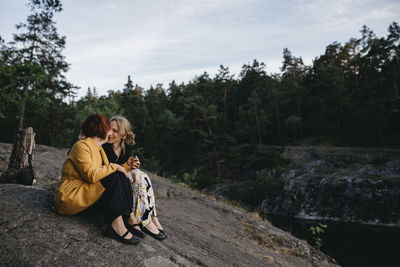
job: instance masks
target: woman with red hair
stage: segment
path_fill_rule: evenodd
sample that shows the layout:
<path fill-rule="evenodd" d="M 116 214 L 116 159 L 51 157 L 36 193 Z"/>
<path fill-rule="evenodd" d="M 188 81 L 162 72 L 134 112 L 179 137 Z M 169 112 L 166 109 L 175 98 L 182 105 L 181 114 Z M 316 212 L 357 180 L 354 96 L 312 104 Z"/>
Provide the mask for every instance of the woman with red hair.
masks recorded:
<path fill-rule="evenodd" d="M 111 129 L 109 120 L 101 114 L 92 114 L 83 122 L 81 132 L 86 137 L 75 143 L 71 149 L 62 167 L 62 177 L 57 188 L 55 196 L 55 208 L 61 214 L 73 215 L 78 213 L 98 202 L 103 211 L 105 219 L 109 226 L 107 231 L 110 236 L 119 241 L 126 244 L 138 244 L 141 239 L 135 236 L 125 227 L 123 217 L 128 218 L 132 223 L 135 218 L 132 212 L 133 202 L 132 197 L 132 191 L 125 168 L 118 164 L 109 162 L 102 146 L 107 140 Z"/>

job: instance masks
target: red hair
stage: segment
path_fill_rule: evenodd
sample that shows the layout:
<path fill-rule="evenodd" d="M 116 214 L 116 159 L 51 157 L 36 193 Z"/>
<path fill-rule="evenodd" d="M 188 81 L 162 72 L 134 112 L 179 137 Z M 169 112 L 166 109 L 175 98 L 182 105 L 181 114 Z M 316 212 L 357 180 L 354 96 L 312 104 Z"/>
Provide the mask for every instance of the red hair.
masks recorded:
<path fill-rule="evenodd" d="M 104 140 L 107 136 L 108 131 L 112 128 L 111 127 L 109 120 L 104 116 L 100 114 L 93 114 L 89 116 L 88 116 L 84 122 L 83 123 L 81 128 L 84 135 L 84 136 L 89 137 L 98 137 Z"/>

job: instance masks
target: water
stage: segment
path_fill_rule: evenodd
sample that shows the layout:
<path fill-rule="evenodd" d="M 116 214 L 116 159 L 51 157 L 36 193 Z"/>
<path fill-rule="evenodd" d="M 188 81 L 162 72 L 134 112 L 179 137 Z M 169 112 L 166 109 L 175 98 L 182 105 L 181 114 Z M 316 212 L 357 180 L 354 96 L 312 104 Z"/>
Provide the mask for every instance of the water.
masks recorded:
<path fill-rule="evenodd" d="M 303 220 L 279 216 L 267 216 L 273 225 L 286 231 L 303 240 L 307 240 L 309 244 L 314 244 L 313 237 L 309 229 L 312 226 L 316 226 L 320 223 L 324 224 L 328 226 L 325 231 L 321 236 L 323 243 L 321 249 L 324 253 L 336 259 L 339 265 L 346 267 L 362 266 L 365 267 L 383 267 L 400 266 L 400 227 L 394 227 L 374 226 L 352 223 Z"/>

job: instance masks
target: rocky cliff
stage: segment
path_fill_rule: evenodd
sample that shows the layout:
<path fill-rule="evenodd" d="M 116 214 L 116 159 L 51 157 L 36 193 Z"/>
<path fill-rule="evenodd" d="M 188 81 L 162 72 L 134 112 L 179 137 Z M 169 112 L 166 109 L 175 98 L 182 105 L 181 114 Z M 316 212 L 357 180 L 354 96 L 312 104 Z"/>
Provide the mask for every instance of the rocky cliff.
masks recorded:
<path fill-rule="evenodd" d="M 291 216 L 302 219 L 323 219 L 377 225 L 400 226 L 400 149 L 359 148 L 329 147 L 316 147 L 286 147 L 281 157 L 290 159 L 290 163 L 278 177 L 281 188 L 280 193 L 269 197 L 262 202 L 261 211 L 267 214 Z"/>
<path fill-rule="evenodd" d="M 35 157 L 35 169 L 37 184 L 33 186 L 27 186 L 12 184 L 0 184 L 0 265 L 8 266 L 45 265 L 125 265 L 162 266 L 334 266 L 333 260 L 311 247 L 305 242 L 296 238 L 260 219 L 230 206 L 157 176 L 151 175 L 156 192 L 159 217 L 169 235 L 162 243 L 147 236 L 139 245 L 133 247 L 121 244 L 103 235 L 105 227 L 101 217 L 95 211 L 88 211 L 75 216 L 61 216 L 52 210 L 55 186 L 60 176 L 60 169 L 67 152 L 65 149 L 59 149 L 38 145 Z M 0 143 L 0 168 L 5 169 L 12 145 Z"/>

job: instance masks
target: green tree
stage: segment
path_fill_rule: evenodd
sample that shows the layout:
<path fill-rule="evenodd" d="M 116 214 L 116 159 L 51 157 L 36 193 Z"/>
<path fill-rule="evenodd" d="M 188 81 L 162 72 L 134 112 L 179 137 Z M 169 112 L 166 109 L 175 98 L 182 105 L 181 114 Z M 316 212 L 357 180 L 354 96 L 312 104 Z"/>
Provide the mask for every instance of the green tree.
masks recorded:
<path fill-rule="evenodd" d="M 295 104 L 297 108 L 295 113 L 300 120 L 299 137 L 302 140 L 304 136 L 302 118 L 303 120 L 302 109 L 302 81 L 304 76 L 305 70 L 305 66 L 301 57 L 294 57 L 291 53 L 288 48 L 285 48 L 283 52 L 283 64 L 281 68 L 282 73 L 282 81 L 285 90 L 288 95 L 289 99 L 292 99 L 291 95 L 295 95 Z M 291 116 L 294 112 L 292 111 L 289 111 Z"/>
<path fill-rule="evenodd" d="M 22 130 L 24 123 L 24 117 L 26 112 L 27 100 L 33 100 L 36 104 L 47 103 L 42 99 L 60 99 L 71 94 L 74 87 L 66 80 L 64 74 L 69 68 L 63 57 L 62 52 L 65 46 L 65 37 L 60 37 L 57 32 L 53 18 L 54 14 L 62 11 L 62 3 L 58 0 L 31 0 L 28 4 L 31 10 L 31 14 L 27 17 L 27 22 L 16 25 L 17 30 L 21 32 L 14 35 L 14 42 L 18 60 L 15 65 L 24 69 L 21 75 L 22 80 L 20 84 L 15 84 L 15 90 L 20 91 L 21 104 L 20 102 L 19 123 L 18 128 Z"/>
<path fill-rule="evenodd" d="M 265 64 L 254 60 L 252 65 L 243 65 L 240 76 L 240 80 L 235 94 L 237 99 L 240 99 L 234 104 L 239 108 L 237 109 L 238 113 L 235 120 L 235 127 L 233 134 L 239 143 L 258 143 L 259 149 L 261 149 L 262 141 L 267 139 L 268 112 L 272 112 L 271 105 L 272 100 L 271 89 L 271 77 L 266 74 L 265 68 Z"/>
<path fill-rule="evenodd" d="M 314 64 L 306 78 L 306 86 L 303 115 L 306 130 L 310 133 L 317 135 L 331 135 L 340 134 L 345 132 L 344 122 L 345 118 L 345 112 L 348 108 L 346 99 L 347 91 L 347 84 L 349 65 L 351 56 L 348 45 L 343 47 L 340 43 L 335 42 L 327 47 L 324 54 L 314 60 Z M 328 124 L 324 122 L 329 121 L 331 122 Z"/>
<path fill-rule="evenodd" d="M 200 137 L 198 145 L 198 148 L 202 147 L 206 147 L 211 149 L 212 153 L 212 157 L 206 157 L 209 161 L 209 165 L 215 166 L 215 171 L 217 178 L 221 178 L 221 172 L 219 162 L 217 149 L 218 145 L 218 139 L 216 135 L 215 136 L 216 122 L 218 117 L 216 111 L 216 106 L 212 104 L 208 105 L 203 97 L 198 95 L 194 95 L 196 96 L 189 97 L 185 99 L 185 109 L 187 113 L 191 118 L 191 132 L 194 133 Z"/>
<path fill-rule="evenodd" d="M 223 130 L 220 134 L 224 136 L 224 138 L 228 138 L 228 130 L 229 132 L 233 129 L 233 125 L 231 123 L 233 114 L 237 111 L 234 105 L 235 100 L 233 96 L 233 92 L 238 83 L 233 79 L 234 75 L 231 75 L 228 67 L 224 67 L 223 65 L 220 65 L 220 68 L 213 81 L 216 93 L 216 98 L 213 102 L 217 105 L 218 113 L 220 114 L 219 119 L 219 125 L 223 126 Z"/>

